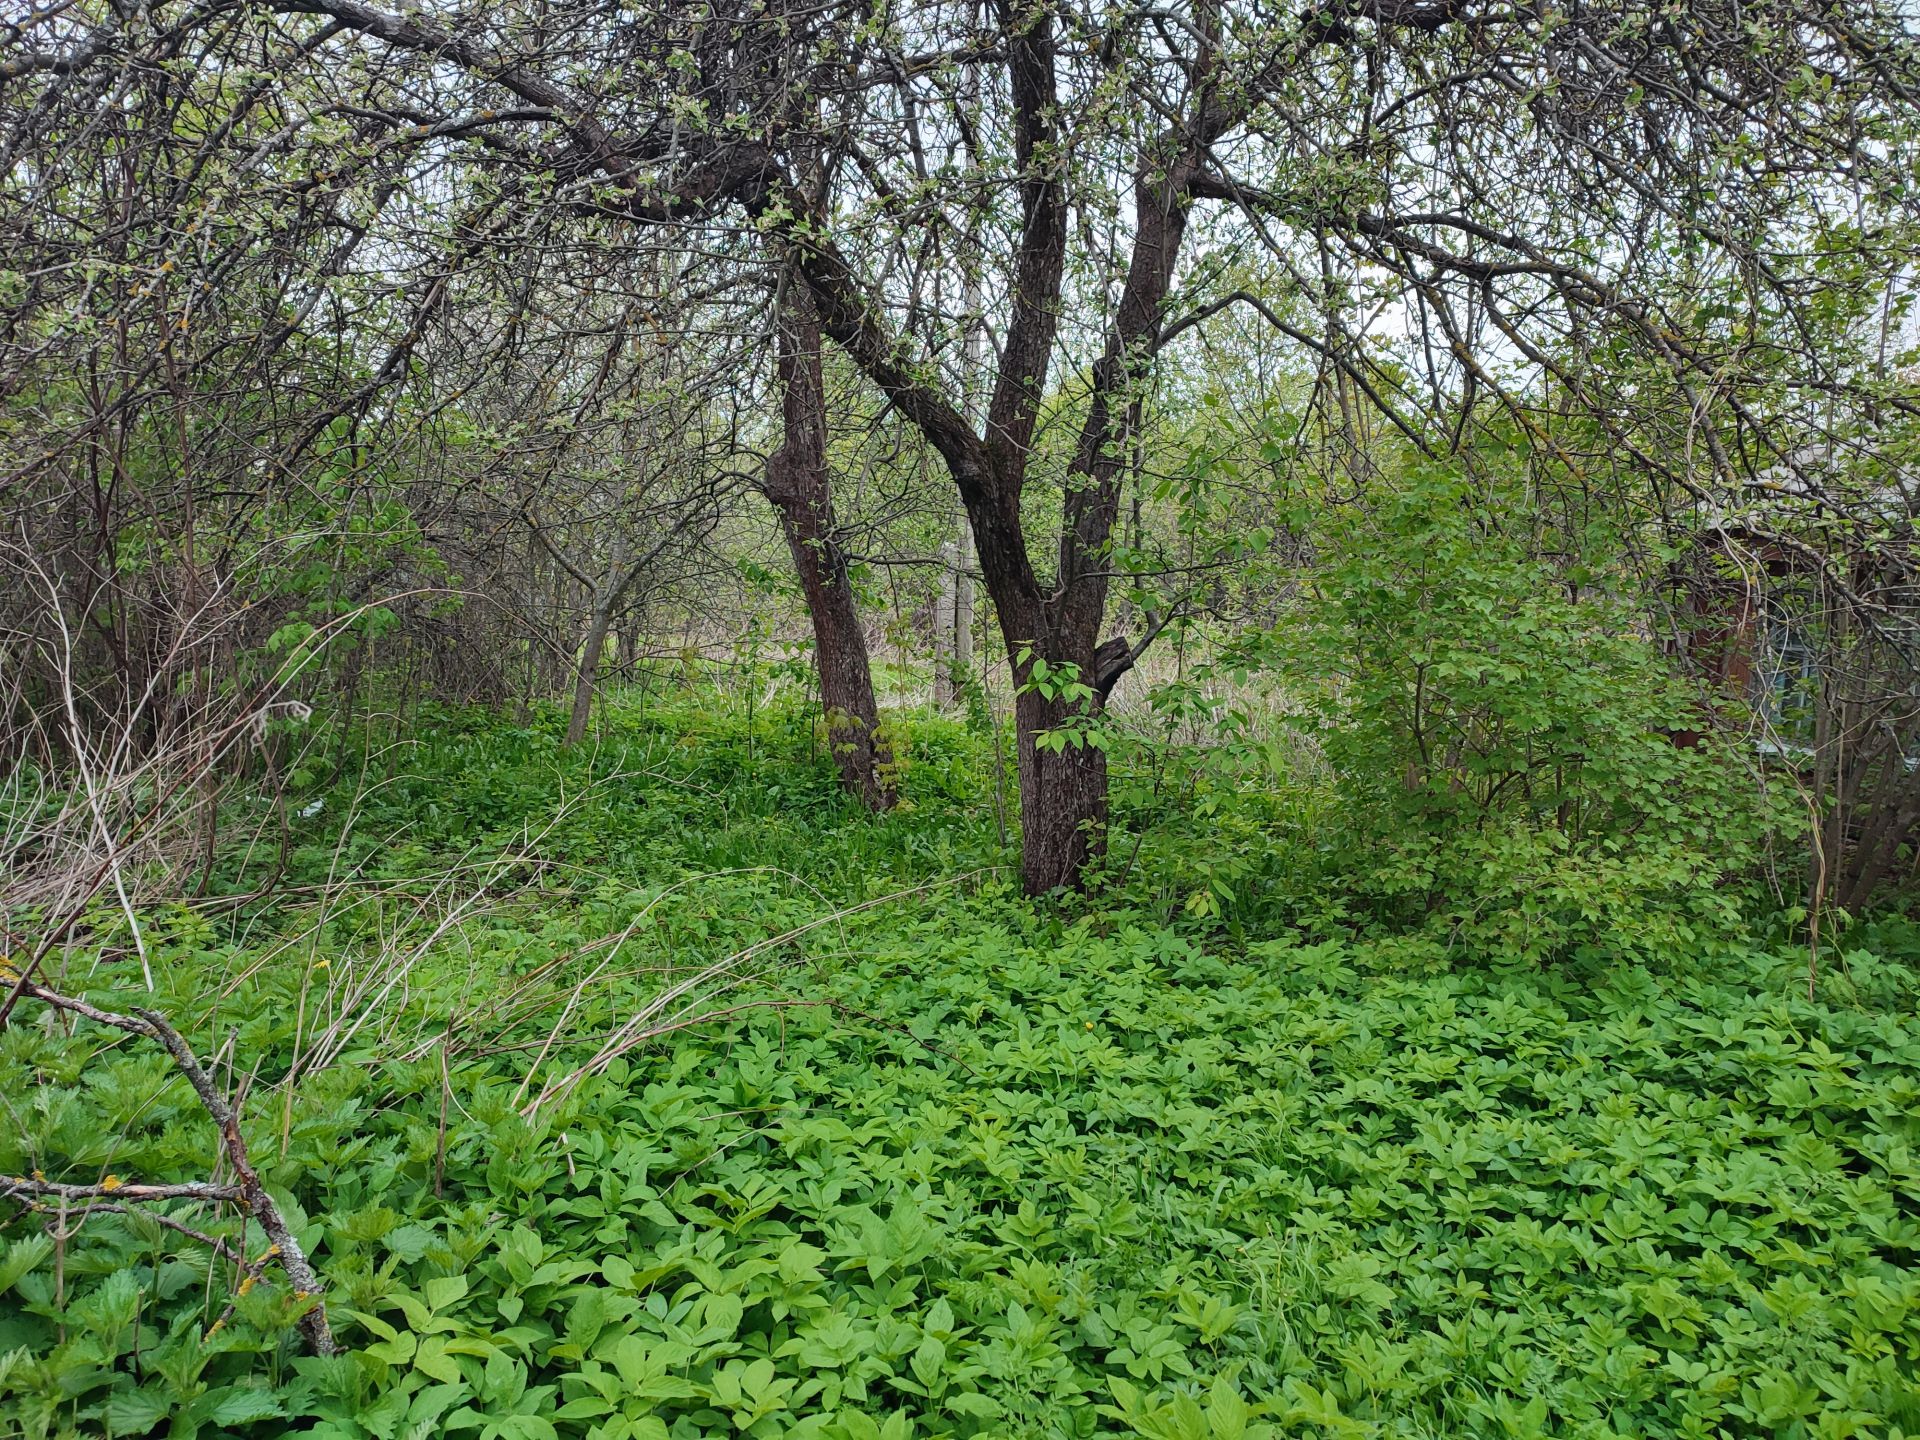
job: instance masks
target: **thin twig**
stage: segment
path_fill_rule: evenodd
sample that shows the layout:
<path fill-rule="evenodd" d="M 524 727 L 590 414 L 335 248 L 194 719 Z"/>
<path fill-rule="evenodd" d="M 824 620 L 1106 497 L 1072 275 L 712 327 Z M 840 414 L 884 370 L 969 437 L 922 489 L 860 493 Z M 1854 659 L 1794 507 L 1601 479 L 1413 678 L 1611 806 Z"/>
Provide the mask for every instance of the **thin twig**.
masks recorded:
<path fill-rule="evenodd" d="M 154 1184 L 108 1180 L 93 1184 L 70 1184 L 47 1181 L 40 1178 L 0 1175 L 0 1199 L 32 1199 L 47 1198 L 69 1201 L 107 1200 L 137 1202 L 185 1200 L 207 1202 L 244 1202 L 245 1196 L 241 1187 L 210 1182 L 189 1182 L 173 1184 Z M 97 1205 L 93 1209 L 107 1208 Z"/>

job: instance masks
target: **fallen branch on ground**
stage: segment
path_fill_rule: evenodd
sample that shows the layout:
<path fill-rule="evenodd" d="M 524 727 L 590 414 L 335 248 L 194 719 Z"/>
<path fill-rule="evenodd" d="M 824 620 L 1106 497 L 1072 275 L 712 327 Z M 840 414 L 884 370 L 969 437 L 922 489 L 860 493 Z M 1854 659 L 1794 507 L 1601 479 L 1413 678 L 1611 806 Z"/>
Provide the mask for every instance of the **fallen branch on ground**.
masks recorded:
<path fill-rule="evenodd" d="M 136 1009 L 131 1015 L 119 1014 L 55 992 L 23 975 L 17 993 L 101 1024 L 155 1040 L 168 1052 L 220 1132 L 225 1157 L 237 1183 L 148 1184 L 124 1182 L 110 1176 L 96 1185 L 63 1184 L 36 1177 L 0 1177 L 0 1196 L 30 1203 L 36 1198 L 55 1199 L 63 1203 L 100 1201 L 89 1208 L 122 1209 L 130 1202 L 180 1200 L 235 1203 L 259 1225 L 270 1245 L 259 1261 L 241 1263 L 254 1278 L 269 1260 L 278 1262 L 298 1302 L 314 1301 L 295 1323 L 311 1352 L 322 1357 L 338 1353 L 326 1316 L 322 1286 L 302 1248 L 252 1166 L 237 1115 L 196 1055 L 163 1014 L 151 1009 Z M 212 1240 L 155 1214 L 174 1229 Z"/>

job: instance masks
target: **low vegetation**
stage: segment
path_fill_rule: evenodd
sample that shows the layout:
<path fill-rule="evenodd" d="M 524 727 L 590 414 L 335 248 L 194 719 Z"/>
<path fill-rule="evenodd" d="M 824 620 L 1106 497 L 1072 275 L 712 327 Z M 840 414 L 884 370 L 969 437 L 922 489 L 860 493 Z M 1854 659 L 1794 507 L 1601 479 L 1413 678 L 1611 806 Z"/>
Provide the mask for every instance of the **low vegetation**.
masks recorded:
<path fill-rule="evenodd" d="M 1585 942 L 1563 963 L 1422 953 L 1336 920 L 1254 940 L 1246 924 L 1281 903 L 1254 885 L 1195 907 L 1151 898 L 1175 874 L 1131 875 L 1099 905 L 1025 903 L 994 828 L 983 736 L 923 713 L 898 724 L 903 805 L 880 823 L 839 798 L 833 768 L 797 712 L 703 692 L 676 701 L 616 702 L 597 749 L 564 751 L 557 708 L 523 729 L 449 711 L 378 774 L 314 791 L 279 899 L 219 920 L 179 907 L 146 936 L 169 1008 L 244 1099 L 255 1162 L 323 1275 L 338 1357 L 300 1355 L 289 1324 L 306 1300 L 201 1245 L 138 1207 L 68 1220 L 46 1200 L 6 1229 L 0 1408 L 15 1435 L 637 1436 L 1304 1435 L 1902 1435 L 1918 1428 L 1920 1027 L 1912 1015 L 1914 934 L 1893 920 L 1857 933 L 1808 999 L 1805 948 L 1723 928 L 1650 962 Z M 92 1182 L 203 1178 L 218 1149 L 205 1112 L 154 1046 L 43 1012 L 0 1036 L 1 1170 Z M 1212 824 L 1262 827 L 1274 848 L 1315 844 L 1261 793 L 1215 782 Z M 62 984 L 85 991 L 124 937 L 109 914 L 63 960 Z"/>

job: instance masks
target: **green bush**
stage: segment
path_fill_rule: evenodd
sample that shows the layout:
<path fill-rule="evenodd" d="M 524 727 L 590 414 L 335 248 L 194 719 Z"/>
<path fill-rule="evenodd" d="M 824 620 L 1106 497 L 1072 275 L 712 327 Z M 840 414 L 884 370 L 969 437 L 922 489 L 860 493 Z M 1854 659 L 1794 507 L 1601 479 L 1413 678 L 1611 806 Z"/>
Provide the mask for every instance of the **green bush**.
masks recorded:
<path fill-rule="evenodd" d="M 1732 745 L 1712 735 L 1691 748 L 1674 743 L 1673 733 L 1699 725 L 1700 699 L 1675 676 L 1648 636 L 1633 596 L 1609 594 L 1606 572 L 1541 558 L 1538 545 L 1502 525 L 1523 510 L 1511 495 L 1494 504 L 1455 473 L 1429 468 L 1371 513 L 1369 524 L 1337 538 L 1300 613 L 1279 635 L 1281 665 L 1306 707 L 1301 717 L 1331 764 L 1337 796 L 1315 840 L 1324 882 L 1351 895 L 1353 911 L 1370 924 L 1416 935 L 1422 947 L 1473 958 L 1543 961 L 1595 952 L 1653 960 L 1735 929 L 1771 829 L 1769 797 Z"/>

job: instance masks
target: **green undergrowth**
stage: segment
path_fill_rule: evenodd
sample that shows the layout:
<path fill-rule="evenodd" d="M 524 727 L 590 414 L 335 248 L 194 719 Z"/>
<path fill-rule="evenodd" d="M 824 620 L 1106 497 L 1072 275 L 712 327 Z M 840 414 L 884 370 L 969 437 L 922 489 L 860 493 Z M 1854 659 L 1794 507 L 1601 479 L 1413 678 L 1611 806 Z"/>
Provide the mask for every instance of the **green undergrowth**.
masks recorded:
<path fill-rule="evenodd" d="M 1804 953 L 1728 942 L 1668 962 L 1405 969 L 1368 940 L 1163 924 L 1149 905 L 1029 905 L 1012 894 L 978 736 L 944 723 L 905 732 L 907 810 L 877 825 L 849 812 L 793 716 L 742 718 L 688 704 L 616 711 L 595 753 L 560 760 L 548 716 L 517 732 L 446 714 L 400 759 L 331 782 L 297 833 L 282 891 L 269 907 L 152 917 L 161 1002 L 246 1099 L 253 1155 L 316 1259 L 345 1356 L 305 1358 L 285 1325 L 296 1304 L 273 1271 L 237 1299 L 231 1266 L 138 1214 L 13 1214 L 0 1231 L 0 1435 L 432 1437 L 962 1436 L 1895 1436 L 1920 1434 L 1920 1046 L 1909 935 L 1892 924 L 1833 955 L 1811 1001 Z M 0 1170 L 69 1181 L 204 1179 L 218 1147 L 191 1093 L 143 1041 L 35 1017 L 0 1034 Z M 528 1117 L 528 1101 L 676 978 L 785 934 L 747 959 L 752 984 L 697 992 L 718 1015 L 629 1049 Z M 338 998 L 400 953 L 413 960 L 328 1064 L 283 1079 L 352 1008 Z M 116 942 L 104 914 L 66 971 L 104 1003 L 140 1004 L 88 966 Z M 179 1206 L 176 1218 L 238 1237 L 235 1222 Z"/>

